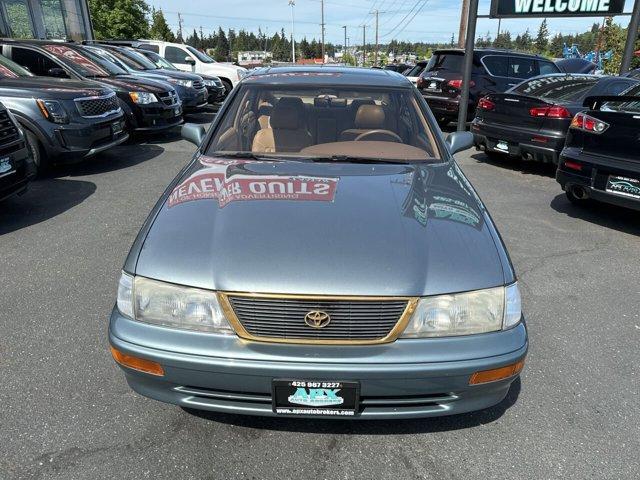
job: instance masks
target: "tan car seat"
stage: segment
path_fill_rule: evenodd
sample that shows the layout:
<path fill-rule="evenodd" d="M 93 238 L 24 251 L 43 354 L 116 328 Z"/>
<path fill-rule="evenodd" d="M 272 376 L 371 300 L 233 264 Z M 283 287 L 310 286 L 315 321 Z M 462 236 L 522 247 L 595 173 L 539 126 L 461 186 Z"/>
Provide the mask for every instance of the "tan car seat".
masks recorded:
<path fill-rule="evenodd" d="M 385 129 L 385 114 L 382 106 L 365 104 L 359 107 L 355 119 L 355 128 L 344 130 L 341 134 L 340 141 L 353 141 L 360 135 L 372 130 Z"/>
<path fill-rule="evenodd" d="M 269 122 L 270 128 L 262 129 L 257 132 L 254 138 L 252 148 L 253 152 L 271 153 L 276 152 L 298 152 L 304 148 L 312 145 L 312 137 L 306 127 L 304 105 L 301 98 L 283 97 L 276 105 L 273 109 Z"/>

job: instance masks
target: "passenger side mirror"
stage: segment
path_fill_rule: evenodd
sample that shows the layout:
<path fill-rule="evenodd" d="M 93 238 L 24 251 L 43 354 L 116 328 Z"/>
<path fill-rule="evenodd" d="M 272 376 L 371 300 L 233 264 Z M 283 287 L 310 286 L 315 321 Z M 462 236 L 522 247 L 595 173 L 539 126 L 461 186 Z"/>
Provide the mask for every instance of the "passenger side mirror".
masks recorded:
<path fill-rule="evenodd" d="M 47 73 L 48 76 L 59 78 L 69 78 L 69 77 L 66 71 L 62 68 L 57 67 L 53 67 L 48 70 Z"/>
<path fill-rule="evenodd" d="M 194 66 L 193 65 L 197 64 L 196 63 L 195 61 L 191 56 L 187 55 L 184 60 L 184 63 Z"/>
<path fill-rule="evenodd" d="M 182 126 L 181 133 L 182 138 L 194 144 L 199 147 L 204 139 L 206 135 L 206 131 L 204 126 L 191 123 L 187 123 Z"/>
<path fill-rule="evenodd" d="M 449 148 L 451 154 L 453 155 L 459 152 L 466 150 L 470 148 L 474 145 L 474 135 L 469 132 L 454 132 L 449 135 L 445 141 Z"/>

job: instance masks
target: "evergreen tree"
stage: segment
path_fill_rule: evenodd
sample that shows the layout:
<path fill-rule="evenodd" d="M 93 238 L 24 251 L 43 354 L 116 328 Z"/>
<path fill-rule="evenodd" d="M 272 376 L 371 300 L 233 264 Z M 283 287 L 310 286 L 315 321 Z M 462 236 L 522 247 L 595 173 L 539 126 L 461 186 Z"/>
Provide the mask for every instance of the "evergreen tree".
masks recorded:
<path fill-rule="evenodd" d="M 220 26 L 216 37 L 214 53 L 215 60 L 223 62 L 228 61 L 230 52 L 229 48 L 229 44 L 226 36 L 224 32 Z"/>
<path fill-rule="evenodd" d="M 544 19 L 541 24 L 539 28 L 537 36 L 535 42 L 535 50 L 541 54 L 545 53 L 548 47 L 549 37 L 549 33 L 546 19 Z"/>
<path fill-rule="evenodd" d="M 602 35 L 602 52 L 612 51 L 613 54 L 611 59 L 604 62 L 604 73 L 618 75 L 622 61 L 622 57 L 626 40 L 626 34 L 627 30 L 614 23 L 612 17 L 608 17 L 605 22 L 605 26 Z"/>
<path fill-rule="evenodd" d="M 153 8 L 151 15 L 151 21 L 152 21 L 149 33 L 150 38 L 160 40 L 171 42 L 175 42 L 176 38 L 174 34 L 167 23 L 162 10 Z"/>
<path fill-rule="evenodd" d="M 514 46 L 512 40 L 510 31 L 504 31 L 497 35 L 494 41 L 493 45 L 495 48 L 510 49 Z"/>
<path fill-rule="evenodd" d="M 148 6 L 144 0 L 88 0 L 93 26 L 94 34 L 97 39 L 130 39 L 145 38 L 149 36 L 149 24 L 146 16 L 149 10 Z"/>

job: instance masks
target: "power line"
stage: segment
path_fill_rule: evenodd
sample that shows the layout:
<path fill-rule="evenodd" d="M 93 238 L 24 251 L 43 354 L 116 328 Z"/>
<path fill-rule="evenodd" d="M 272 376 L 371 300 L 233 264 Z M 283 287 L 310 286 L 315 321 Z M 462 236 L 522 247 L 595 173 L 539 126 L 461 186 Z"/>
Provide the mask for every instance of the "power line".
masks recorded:
<path fill-rule="evenodd" d="M 397 32 L 395 36 L 397 37 L 398 36 L 405 31 L 406 26 L 410 24 L 414 19 L 422 10 L 429 0 L 424 0 L 424 2 L 414 14 L 408 21 L 401 29 L 401 30 Z"/>
<path fill-rule="evenodd" d="M 386 34 L 381 36 L 384 38 L 390 35 L 404 24 L 406 26 L 405 20 L 409 17 L 422 1 L 424 3 L 423 4 L 418 11 L 423 7 L 427 0 L 418 0 L 407 14 L 402 18 L 398 24 Z M 415 16 L 411 18 L 413 19 L 416 16 L 414 15 Z"/>

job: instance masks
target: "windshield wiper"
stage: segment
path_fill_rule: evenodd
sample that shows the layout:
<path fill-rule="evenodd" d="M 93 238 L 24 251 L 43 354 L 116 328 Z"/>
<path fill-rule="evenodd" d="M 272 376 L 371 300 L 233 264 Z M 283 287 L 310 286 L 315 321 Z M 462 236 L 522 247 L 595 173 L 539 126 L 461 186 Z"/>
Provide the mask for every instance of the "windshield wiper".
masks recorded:
<path fill-rule="evenodd" d="M 371 164 L 375 163 L 388 164 L 406 164 L 412 162 L 408 160 L 388 159 L 365 157 L 354 157 L 346 155 L 332 155 L 330 156 L 305 157 L 301 160 L 306 160 L 311 162 L 324 163 L 336 162 L 339 163 L 356 163 Z"/>
<path fill-rule="evenodd" d="M 282 157 L 274 157 L 267 155 L 263 155 L 257 154 L 250 152 L 229 152 L 227 153 L 214 153 L 208 156 L 219 158 L 227 158 L 244 159 L 263 160 L 267 160 L 280 161 Z"/>

